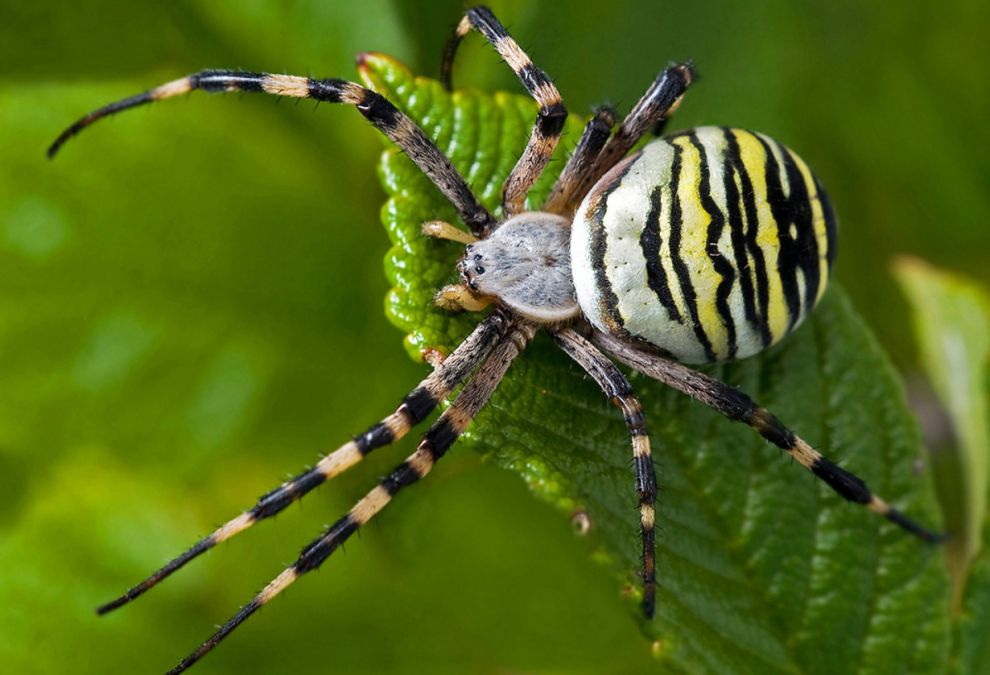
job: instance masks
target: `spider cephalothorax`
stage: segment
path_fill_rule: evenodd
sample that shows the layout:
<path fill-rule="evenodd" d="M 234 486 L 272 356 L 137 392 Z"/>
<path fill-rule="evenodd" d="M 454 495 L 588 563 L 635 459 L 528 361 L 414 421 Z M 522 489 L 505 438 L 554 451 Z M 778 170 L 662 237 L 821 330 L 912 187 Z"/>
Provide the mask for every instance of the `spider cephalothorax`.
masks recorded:
<path fill-rule="evenodd" d="M 527 212 L 514 216 L 497 227 L 489 237 L 467 246 L 465 253 L 457 267 L 463 281 L 471 291 L 483 297 L 490 297 L 529 320 L 542 324 L 557 323 L 576 317 L 579 313 L 572 277 L 570 254 L 570 223 L 559 215 L 537 212 Z"/>
<path fill-rule="evenodd" d="M 655 609 L 655 505 L 657 488 L 644 415 L 628 379 L 605 354 L 698 400 L 730 419 L 744 423 L 789 454 L 842 497 L 861 504 L 926 541 L 939 538 L 873 495 L 862 480 L 831 462 L 745 394 L 681 363 L 724 361 L 753 354 L 784 338 L 808 315 L 824 292 L 835 252 L 836 223 L 821 185 L 798 155 L 764 135 L 737 129 L 702 127 L 655 140 L 630 157 L 626 155 L 647 132 L 668 120 L 695 76 L 687 62 L 664 69 L 618 127 L 612 110 L 601 107 L 590 120 L 541 209 L 525 212 L 524 200 L 556 148 L 567 113 L 554 83 L 526 55 L 487 8 L 468 10 L 445 52 L 442 73 L 447 87 L 457 45 L 473 28 L 485 35 L 540 106 L 530 139 L 504 185 L 501 221 L 483 207 L 451 162 L 411 119 L 378 93 L 348 81 L 222 70 L 204 70 L 94 111 L 68 128 L 48 150 L 51 157 L 73 135 L 99 119 L 120 111 L 194 90 L 257 92 L 352 105 L 409 156 L 455 208 L 470 233 L 439 220 L 424 224 L 423 232 L 467 245 L 457 267 L 462 283 L 441 289 L 436 303 L 451 309 L 491 310 L 474 329 L 390 414 L 303 472 L 262 496 L 256 503 L 99 611 L 105 613 L 135 598 L 203 552 L 275 514 L 376 449 L 400 439 L 461 387 L 450 405 L 427 430 L 415 452 L 302 552 L 297 559 L 172 672 L 184 671 L 246 619 L 302 575 L 316 568 L 399 492 L 425 476 L 486 403 L 515 358 L 539 330 L 545 330 L 621 410 L 631 438 L 642 542 L 643 610 L 650 617 Z"/>

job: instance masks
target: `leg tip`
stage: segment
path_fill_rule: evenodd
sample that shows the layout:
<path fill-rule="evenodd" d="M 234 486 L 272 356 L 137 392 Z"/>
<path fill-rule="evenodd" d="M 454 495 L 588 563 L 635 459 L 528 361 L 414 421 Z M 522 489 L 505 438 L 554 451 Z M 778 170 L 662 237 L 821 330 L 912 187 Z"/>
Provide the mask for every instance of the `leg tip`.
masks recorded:
<path fill-rule="evenodd" d="M 922 526 L 906 516 L 896 509 L 888 507 L 887 512 L 882 514 L 890 521 L 897 525 L 907 532 L 931 544 L 941 544 L 949 539 L 949 534 L 932 531 Z"/>
<path fill-rule="evenodd" d="M 652 620 L 655 615 L 655 595 L 652 593 L 647 593 L 643 599 L 642 604 L 642 610 L 644 615 L 648 620 Z"/>

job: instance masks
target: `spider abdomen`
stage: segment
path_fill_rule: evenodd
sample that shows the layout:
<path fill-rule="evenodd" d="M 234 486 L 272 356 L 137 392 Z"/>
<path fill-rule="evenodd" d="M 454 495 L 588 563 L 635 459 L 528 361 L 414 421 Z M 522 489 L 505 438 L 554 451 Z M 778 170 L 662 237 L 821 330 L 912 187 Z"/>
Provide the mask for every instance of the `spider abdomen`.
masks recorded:
<path fill-rule="evenodd" d="M 801 323 L 823 294 L 836 249 L 836 222 L 826 194 L 805 163 L 790 150 L 762 134 L 736 129 L 701 127 L 656 140 L 612 169 L 594 186 L 576 212 L 571 235 L 571 256 L 576 294 L 583 313 L 598 328 L 618 336 L 643 339 L 684 362 L 699 363 L 747 357 L 779 341 Z"/>

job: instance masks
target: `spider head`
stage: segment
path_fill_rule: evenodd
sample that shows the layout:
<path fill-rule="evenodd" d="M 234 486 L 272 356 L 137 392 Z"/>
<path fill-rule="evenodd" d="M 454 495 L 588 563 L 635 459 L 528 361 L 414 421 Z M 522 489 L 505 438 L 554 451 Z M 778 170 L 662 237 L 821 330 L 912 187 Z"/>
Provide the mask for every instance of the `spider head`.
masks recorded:
<path fill-rule="evenodd" d="M 495 298 L 535 322 L 558 322 L 576 316 L 578 311 L 571 275 L 569 239 L 569 223 L 562 217 L 547 213 L 530 212 L 517 215 L 502 223 L 489 237 L 466 246 L 464 254 L 456 265 L 463 284 L 475 295 Z"/>
<path fill-rule="evenodd" d="M 478 278 L 485 274 L 486 270 L 483 264 L 484 257 L 484 253 L 475 251 L 476 244 L 468 244 L 462 257 L 457 264 L 457 270 L 463 283 L 473 291 L 479 291 Z"/>

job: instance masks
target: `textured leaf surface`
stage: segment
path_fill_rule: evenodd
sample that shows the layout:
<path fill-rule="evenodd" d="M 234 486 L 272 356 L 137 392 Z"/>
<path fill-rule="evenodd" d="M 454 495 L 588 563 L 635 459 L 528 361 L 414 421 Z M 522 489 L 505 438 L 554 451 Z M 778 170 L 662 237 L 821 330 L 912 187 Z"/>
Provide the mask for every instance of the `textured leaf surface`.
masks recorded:
<path fill-rule="evenodd" d="M 643 627 L 662 663 L 677 672 L 829 673 L 944 672 L 949 642 L 947 584 L 939 550 L 918 542 L 860 508 L 845 503 L 752 433 L 642 377 L 633 380 L 647 412 L 661 486 L 658 618 Z M 928 479 L 915 471 L 920 441 L 896 376 L 839 289 L 833 288 L 808 324 L 768 354 L 710 372 L 751 393 L 822 450 L 865 478 L 876 491 L 921 521 L 939 526 Z M 601 558 L 618 573 L 620 594 L 636 614 L 638 541 L 629 445 L 621 420 L 587 379 L 543 338 L 523 355 L 471 432 L 469 442 L 497 462 L 521 474 L 536 493 L 567 511 L 584 508 L 590 515 Z M 376 56 L 362 72 L 363 78 L 405 109 L 432 134 L 490 208 L 497 206 L 501 183 L 524 144 L 536 107 L 523 96 L 459 92 L 450 97 L 433 81 L 416 78 L 394 60 Z M 429 301 L 438 286 L 451 280 L 457 245 L 427 240 L 418 231 L 422 220 L 455 217 L 451 209 L 405 157 L 390 149 L 384 153 L 380 173 L 389 196 L 382 217 L 394 245 L 385 262 L 392 288 L 385 305 L 389 318 L 407 334 L 406 345 L 414 359 L 422 347 L 450 348 L 478 318 L 466 315 L 451 316 L 433 309 Z M 530 197 L 535 205 L 563 163 L 556 161 Z M 571 119 L 564 145 L 574 142 L 581 124 Z"/>

